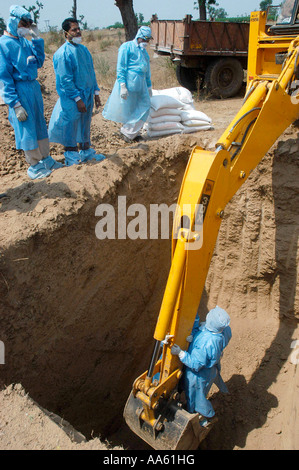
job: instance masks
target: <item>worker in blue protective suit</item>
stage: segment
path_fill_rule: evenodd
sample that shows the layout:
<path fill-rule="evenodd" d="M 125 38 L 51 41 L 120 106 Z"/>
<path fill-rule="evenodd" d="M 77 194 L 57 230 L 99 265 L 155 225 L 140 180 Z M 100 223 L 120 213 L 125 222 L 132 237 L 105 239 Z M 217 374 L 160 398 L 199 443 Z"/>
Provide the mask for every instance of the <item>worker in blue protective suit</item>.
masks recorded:
<path fill-rule="evenodd" d="M 213 383 L 224 393 L 228 393 L 227 388 L 222 379 L 220 373 L 220 360 L 224 350 L 231 338 L 230 318 L 226 311 L 217 306 L 208 313 L 205 323 L 199 323 L 199 317 L 195 322 L 192 333 L 187 339 L 190 343 L 188 351 L 183 351 L 179 346 L 175 345 L 171 348 L 172 355 L 177 355 L 185 367 L 183 377 L 183 388 L 185 392 L 187 401 L 187 410 L 191 413 L 199 413 L 200 417 L 200 424 L 204 426 L 208 425 L 209 419 L 214 417 L 215 412 L 211 403 L 206 397 Z"/>
<path fill-rule="evenodd" d="M 105 118 L 112 121 L 118 122 L 123 124 L 120 130 L 121 134 L 125 141 L 129 142 L 140 139 L 140 132 L 147 119 L 150 110 L 152 90 L 150 67 L 150 60 L 146 48 L 151 38 L 151 28 L 144 26 L 140 27 L 134 40 L 124 43 L 119 49 L 117 67 L 117 79 L 111 94 L 102 113 Z"/>
<path fill-rule="evenodd" d="M 88 49 L 84 45 L 80 44 L 82 39 L 80 28 L 77 20 L 73 18 L 68 18 L 62 22 L 62 27 L 65 35 L 66 41 L 54 54 L 53 61 L 56 78 L 56 86 L 59 97 L 52 114 L 49 125 L 49 138 L 51 142 L 62 144 L 64 147 L 65 162 L 68 167 L 74 164 L 84 163 L 91 160 L 101 161 L 105 159 L 105 156 L 101 154 L 96 154 L 95 150 L 90 147 L 90 131 L 92 115 L 94 103 L 97 109 L 101 106 L 101 102 L 99 94 L 99 90 L 94 69 L 92 57 Z"/>
<path fill-rule="evenodd" d="M 32 21 L 31 14 L 24 8 L 14 4 L 10 9 L 10 16 L 7 22 L 7 28 L 0 40 L 0 94 L 4 102 L 9 108 L 9 120 L 15 131 L 16 148 L 24 150 L 26 160 L 30 165 L 27 171 L 29 177 L 33 179 L 46 177 L 51 174 L 51 170 L 64 166 L 60 163 L 55 161 L 49 154 L 49 144 L 47 128 L 44 116 L 43 102 L 40 85 L 36 79 L 38 75 L 38 68 L 42 67 L 45 58 L 44 51 L 44 41 L 39 36 L 39 31 Z M 27 40 L 24 36 L 32 36 L 32 41 Z"/>

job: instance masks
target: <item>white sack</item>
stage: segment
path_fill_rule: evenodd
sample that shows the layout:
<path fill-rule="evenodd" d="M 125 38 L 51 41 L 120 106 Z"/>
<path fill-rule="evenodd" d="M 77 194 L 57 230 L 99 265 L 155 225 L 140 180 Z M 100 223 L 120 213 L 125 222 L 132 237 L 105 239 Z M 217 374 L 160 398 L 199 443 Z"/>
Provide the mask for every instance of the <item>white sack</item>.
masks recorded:
<path fill-rule="evenodd" d="M 181 115 L 181 109 L 175 108 L 162 108 L 156 111 L 152 108 L 150 110 L 149 116 L 150 118 L 154 118 L 166 115 L 171 115 L 171 116 L 175 115 L 180 117 Z"/>
<path fill-rule="evenodd" d="M 204 125 L 206 126 L 193 127 L 195 126 L 190 127 L 188 126 L 184 126 L 184 130 L 181 132 L 184 134 L 200 131 L 208 130 L 212 129 L 212 126 L 210 125 Z"/>
<path fill-rule="evenodd" d="M 184 103 L 183 106 L 182 110 L 187 110 L 185 111 L 191 110 L 195 110 L 195 107 L 193 103 L 187 104 Z"/>
<path fill-rule="evenodd" d="M 182 102 L 183 103 L 188 104 L 193 103 L 192 93 L 187 89 L 183 87 L 175 87 L 171 88 L 162 90 L 152 90 L 153 96 L 158 95 L 165 95 L 170 96 Z"/>
<path fill-rule="evenodd" d="M 181 123 L 177 122 L 160 122 L 162 123 L 151 124 L 153 123 L 148 123 L 148 130 L 155 131 L 166 130 L 170 130 L 174 129 L 179 130 L 183 130 L 184 128 L 184 127 Z"/>
<path fill-rule="evenodd" d="M 181 120 L 181 118 L 179 114 L 177 115 L 163 115 L 156 117 L 151 117 L 150 115 L 147 121 L 147 122 L 151 123 L 151 124 L 163 122 L 180 122 Z"/>
<path fill-rule="evenodd" d="M 160 110 L 162 108 L 182 108 L 184 104 L 180 101 L 172 97 L 165 95 L 157 95 L 151 97 L 151 107 L 156 111 Z"/>
<path fill-rule="evenodd" d="M 183 133 L 182 132 L 182 130 L 176 129 L 169 129 L 167 130 L 162 130 L 156 131 L 148 130 L 147 133 L 148 137 L 160 137 L 168 135 L 177 134 Z"/>
<path fill-rule="evenodd" d="M 195 120 L 206 121 L 210 123 L 212 122 L 212 119 L 208 117 L 205 113 L 195 110 L 187 110 L 189 111 L 182 110 L 180 114 L 181 114 L 181 117 L 182 121 Z"/>
<path fill-rule="evenodd" d="M 193 120 L 188 120 L 186 121 L 182 121 L 183 125 L 190 127 L 196 127 L 205 126 L 209 123 L 207 121 Z"/>

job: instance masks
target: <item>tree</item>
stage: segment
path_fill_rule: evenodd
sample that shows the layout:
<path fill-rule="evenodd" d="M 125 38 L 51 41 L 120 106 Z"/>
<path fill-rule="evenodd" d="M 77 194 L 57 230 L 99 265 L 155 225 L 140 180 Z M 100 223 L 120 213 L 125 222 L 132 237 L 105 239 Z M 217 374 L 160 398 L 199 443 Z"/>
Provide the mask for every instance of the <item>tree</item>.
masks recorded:
<path fill-rule="evenodd" d="M 220 5 L 217 3 L 215 3 L 215 6 L 209 5 L 207 6 L 208 16 L 210 21 L 214 21 L 226 19 L 228 15 L 225 9 L 223 8 L 215 8 Z"/>
<path fill-rule="evenodd" d="M 141 13 L 136 14 L 138 13 L 135 14 L 137 21 L 138 25 L 142 25 L 144 21 L 144 15 Z"/>
<path fill-rule="evenodd" d="M 273 0 L 262 0 L 260 3 L 260 10 L 263 11 L 267 11 L 268 9 L 268 20 L 272 21 L 276 21 L 278 17 L 279 11 L 277 7 L 273 6 Z"/>
<path fill-rule="evenodd" d="M 33 17 L 34 23 L 38 23 L 37 22 L 40 16 L 40 10 L 44 7 L 42 3 L 38 1 L 36 1 L 36 6 L 34 5 L 28 7 L 24 6 L 22 7 L 24 8 L 31 13 L 32 13 Z"/>
<path fill-rule="evenodd" d="M 207 6 L 210 5 L 214 5 L 216 4 L 216 0 L 196 0 L 194 3 L 194 8 L 199 10 L 199 19 L 205 21 L 207 20 Z"/>
<path fill-rule="evenodd" d="M 272 6 L 273 2 L 272 0 L 262 0 L 260 3 L 260 10 L 262 11 L 266 11 L 268 7 Z"/>
<path fill-rule="evenodd" d="M 126 39 L 128 41 L 134 39 L 137 33 L 138 27 L 137 19 L 134 11 L 133 4 L 133 0 L 115 0 L 115 5 L 119 8 L 124 26 Z"/>
<path fill-rule="evenodd" d="M 72 17 L 73 18 L 77 19 L 77 0 L 73 0 L 73 6 L 70 12 Z"/>
<path fill-rule="evenodd" d="M 78 20 L 79 26 L 80 24 L 81 29 L 86 30 L 88 30 L 88 26 L 87 21 L 84 21 L 84 17 L 85 19 L 84 15 L 80 15 Z"/>
<path fill-rule="evenodd" d="M 6 29 L 6 25 L 3 18 L 0 18 L 0 36 L 3 34 L 5 29 Z"/>
<path fill-rule="evenodd" d="M 70 9 L 70 14 L 72 18 L 77 19 L 79 26 L 80 24 L 81 29 L 86 30 L 88 29 L 88 25 L 86 21 L 84 21 L 84 15 L 80 15 L 78 19 L 77 16 L 77 0 L 73 0 L 73 5 L 71 11 Z"/>

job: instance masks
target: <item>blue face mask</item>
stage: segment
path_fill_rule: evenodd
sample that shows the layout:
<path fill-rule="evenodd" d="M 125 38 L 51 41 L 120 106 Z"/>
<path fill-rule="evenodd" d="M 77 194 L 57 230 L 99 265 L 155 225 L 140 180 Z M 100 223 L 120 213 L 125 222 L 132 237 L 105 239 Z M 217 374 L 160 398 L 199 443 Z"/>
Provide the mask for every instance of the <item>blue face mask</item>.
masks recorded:
<path fill-rule="evenodd" d="M 20 37 L 25 37 L 29 35 L 29 28 L 21 27 L 17 29 L 17 35 Z"/>
<path fill-rule="evenodd" d="M 140 45 L 141 50 L 142 49 L 146 49 L 148 46 L 148 42 L 141 42 Z"/>
<path fill-rule="evenodd" d="M 82 37 L 74 37 L 73 39 L 72 37 L 72 42 L 75 44 L 80 44 L 82 41 Z"/>

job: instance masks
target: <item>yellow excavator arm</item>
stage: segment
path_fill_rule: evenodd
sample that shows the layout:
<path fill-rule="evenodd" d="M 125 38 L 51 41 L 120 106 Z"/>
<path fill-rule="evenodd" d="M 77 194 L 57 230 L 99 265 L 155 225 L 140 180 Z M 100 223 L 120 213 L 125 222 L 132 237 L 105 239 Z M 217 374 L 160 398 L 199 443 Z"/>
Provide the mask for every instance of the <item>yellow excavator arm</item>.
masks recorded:
<path fill-rule="evenodd" d="M 294 3 L 292 31 L 288 36 L 286 25 L 282 23 L 284 29 L 273 32 L 266 24 L 266 12 L 253 12 L 251 18 L 249 49 L 247 89 L 242 108 L 219 140 L 215 151 L 206 151 L 199 147 L 193 149 L 185 173 L 178 201 L 178 210 L 174 220 L 172 250 L 172 263 L 154 335 L 155 347 L 148 370 L 134 381 L 133 389 L 125 407 L 124 416 L 129 427 L 155 449 L 196 449 L 207 432 L 199 424 L 198 415 L 189 415 L 178 399 L 177 388 L 182 372 L 182 365 L 177 356 L 171 355 L 171 346 L 175 343 L 185 350 L 188 346 L 186 339 L 192 329 L 204 287 L 225 207 L 284 130 L 299 117 L 299 99 L 297 78 L 299 62 L 299 38 L 296 24 L 299 5 L 297 0 Z M 163 344 L 166 335 L 171 338 Z"/>

